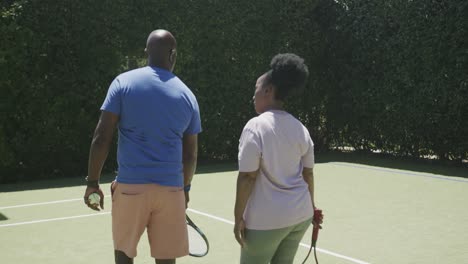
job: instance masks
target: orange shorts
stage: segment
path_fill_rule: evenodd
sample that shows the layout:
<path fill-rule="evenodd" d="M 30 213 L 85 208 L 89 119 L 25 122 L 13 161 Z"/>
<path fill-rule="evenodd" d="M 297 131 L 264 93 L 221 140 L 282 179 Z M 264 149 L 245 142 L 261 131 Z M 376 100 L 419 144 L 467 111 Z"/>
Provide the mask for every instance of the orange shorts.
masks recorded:
<path fill-rule="evenodd" d="M 113 185 L 114 192 L 112 198 L 112 227 L 114 246 L 115 250 L 123 251 L 128 257 L 133 258 L 137 255 L 137 245 L 145 229 L 147 229 L 148 237 L 151 250 L 151 257 L 158 259 L 173 259 L 188 255 L 188 241 L 187 228 L 185 220 L 185 196 L 182 188 L 178 187 L 163 186 L 155 184 L 126 184 L 118 183 Z"/>

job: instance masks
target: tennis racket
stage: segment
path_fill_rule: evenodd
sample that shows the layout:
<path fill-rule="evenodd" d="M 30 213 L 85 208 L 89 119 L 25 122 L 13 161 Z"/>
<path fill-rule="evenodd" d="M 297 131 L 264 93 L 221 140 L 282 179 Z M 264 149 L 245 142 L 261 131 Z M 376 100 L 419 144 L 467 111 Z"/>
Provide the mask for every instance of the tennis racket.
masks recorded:
<path fill-rule="evenodd" d="M 307 255 L 302 263 L 303 264 L 305 264 L 313 248 L 314 254 L 314 256 L 316 264 L 318 264 L 318 261 L 316 251 L 316 243 L 318 238 L 319 228 L 314 226 L 312 234 L 311 245 L 311 246 L 307 254 Z M 323 217 L 322 210 L 318 209 L 314 209 L 314 221 L 318 222 L 322 222 L 323 221 Z"/>
<path fill-rule="evenodd" d="M 195 257 L 202 257 L 208 254 L 209 249 L 209 245 L 208 240 L 204 233 L 199 229 L 189 217 L 190 216 L 186 215 L 186 219 L 188 232 L 189 248 L 189 255 Z"/>

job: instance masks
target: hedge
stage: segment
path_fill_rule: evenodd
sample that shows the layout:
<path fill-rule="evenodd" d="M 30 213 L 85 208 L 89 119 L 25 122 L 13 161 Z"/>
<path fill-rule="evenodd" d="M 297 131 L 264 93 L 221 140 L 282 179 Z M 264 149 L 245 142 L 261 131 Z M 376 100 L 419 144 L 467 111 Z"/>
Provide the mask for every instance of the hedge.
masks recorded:
<path fill-rule="evenodd" d="M 288 102 L 288 107 L 309 129 L 319 151 L 345 146 L 360 150 L 384 152 L 399 156 L 434 157 L 460 162 L 468 157 L 468 71 L 467 20 L 468 2 L 462 0 L 444 1 L 427 0 L 415 1 L 394 0 L 381 2 L 368 0 L 354 1 L 311 0 L 294 1 L 266 0 L 129 1 L 120 0 L 84 1 L 64 0 L 12 0 L 0 3 L 0 84 L 2 95 L 0 103 L 0 182 L 63 176 L 81 176 L 85 174 L 90 141 L 108 85 L 118 73 L 145 65 L 144 45 L 149 32 L 157 28 L 169 29 L 178 39 L 178 62 L 175 73 L 196 93 L 201 108 L 203 132 L 200 136 L 200 157 L 201 161 L 236 160 L 238 139 L 244 124 L 255 115 L 251 101 L 256 78 L 266 70 L 271 57 L 280 52 L 293 52 L 305 57 L 311 73 L 307 88 Z M 114 149 L 107 163 L 107 171 L 116 169 Z"/>

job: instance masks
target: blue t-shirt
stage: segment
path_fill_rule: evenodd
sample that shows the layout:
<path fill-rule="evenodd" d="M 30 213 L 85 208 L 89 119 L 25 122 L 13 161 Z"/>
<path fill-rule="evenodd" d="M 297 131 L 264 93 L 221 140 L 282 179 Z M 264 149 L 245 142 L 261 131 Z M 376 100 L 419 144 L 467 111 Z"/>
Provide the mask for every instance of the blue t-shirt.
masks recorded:
<path fill-rule="evenodd" d="M 190 90 L 179 78 L 169 71 L 160 68 L 147 66 L 124 73 L 115 78 L 109 89 L 101 110 L 111 112 L 119 116 L 119 135 L 117 155 L 119 168 L 116 180 L 122 183 L 138 184 L 147 183 L 154 183 L 167 186 L 183 186 L 182 139 L 184 134 L 197 134 L 201 132 L 201 124 L 198 104 L 194 95 Z"/>

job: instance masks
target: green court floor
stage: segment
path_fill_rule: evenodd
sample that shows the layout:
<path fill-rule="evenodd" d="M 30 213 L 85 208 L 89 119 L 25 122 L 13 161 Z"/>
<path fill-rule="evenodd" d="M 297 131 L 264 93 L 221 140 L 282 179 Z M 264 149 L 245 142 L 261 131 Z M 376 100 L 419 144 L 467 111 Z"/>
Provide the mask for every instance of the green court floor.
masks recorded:
<path fill-rule="evenodd" d="M 318 256 L 320 264 L 361 263 L 468 263 L 468 179 L 464 178 L 411 170 L 402 170 L 344 162 L 326 162 L 317 164 L 315 169 L 316 203 L 323 210 L 325 217 L 318 243 Z M 82 202 L 84 187 L 79 185 L 79 180 L 59 179 L 46 181 L 0 186 L 0 263 L 11 264 L 47 263 L 54 264 L 113 263 L 113 250 L 111 236 L 110 199 L 106 196 L 105 211 L 98 213 L 90 210 Z M 209 238 L 211 250 L 207 256 L 199 259 L 190 257 L 180 258 L 177 263 L 238 263 L 239 248 L 233 236 L 233 208 L 237 173 L 231 165 L 202 170 L 195 176 L 192 186 L 189 214 Z M 135 263 L 154 263 L 150 256 L 146 235 L 142 237 Z M 298 252 L 295 263 L 301 263 L 307 252 L 310 241 L 311 230 L 309 229 Z M 110 178 L 105 177 L 104 191 L 108 189 Z M 314 263 L 312 256 L 307 263 Z"/>

